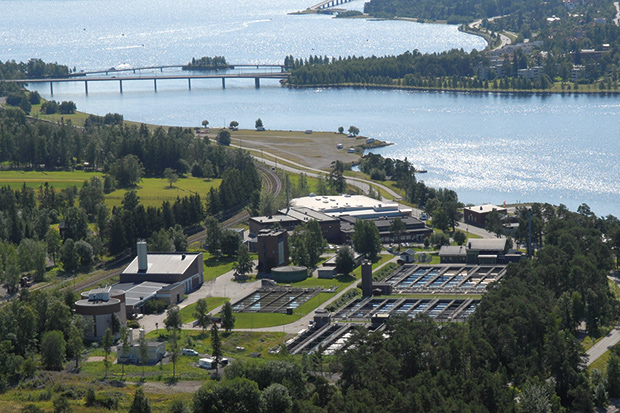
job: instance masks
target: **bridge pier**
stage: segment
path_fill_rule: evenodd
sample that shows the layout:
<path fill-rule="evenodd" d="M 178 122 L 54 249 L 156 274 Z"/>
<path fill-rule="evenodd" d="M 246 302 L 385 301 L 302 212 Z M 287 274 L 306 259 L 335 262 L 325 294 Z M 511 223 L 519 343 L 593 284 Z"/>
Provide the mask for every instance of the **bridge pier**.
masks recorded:
<path fill-rule="evenodd" d="M 120 91 L 121 95 L 123 93 L 122 80 L 119 80 Z"/>
<path fill-rule="evenodd" d="M 50 82 L 50 93 L 53 97 L 53 82 Z"/>
<path fill-rule="evenodd" d="M 191 78 L 188 78 L 188 87 L 191 92 Z"/>
<path fill-rule="evenodd" d="M 255 86 L 257 89 L 260 88 L 260 78 L 256 77 L 258 78 L 255 78 Z"/>
<path fill-rule="evenodd" d="M 85 94 L 88 95 L 88 81 L 84 81 L 85 87 Z"/>
<path fill-rule="evenodd" d="M 222 80 L 222 87 L 224 90 L 226 86 L 225 85 L 225 78 L 220 79 Z"/>
<path fill-rule="evenodd" d="M 157 81 L 156 79 L 152 79 L 154 80 L 154 91 L 157 92 Z"/>

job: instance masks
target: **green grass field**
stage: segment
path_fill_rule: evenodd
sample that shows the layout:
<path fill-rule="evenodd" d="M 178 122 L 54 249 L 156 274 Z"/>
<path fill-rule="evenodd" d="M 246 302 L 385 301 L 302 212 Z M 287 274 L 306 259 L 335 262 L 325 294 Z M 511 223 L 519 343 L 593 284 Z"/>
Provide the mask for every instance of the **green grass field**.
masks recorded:
<path fill-rule="evenodd" d="M 206 195 L 212 187 L 218 188 L 222 179 L 216 179 L 208 180 L 201 178 L 188 177 L 180 179 L 170 187 L 168 181 L 162 178 L 144 178 L 139 184 L 137 188 L 137 193 L 140 198 L 141 202 L 145 207 L 150 206 L 160 206 L 166 200 L 172 202 L 178 197 L 184 197 L 192 194 L 197 193 L 204 199 Z M 106 203 L 109 207 L 116 206 L 120 206 L 124 195 L 128 191 L 124 189 L 120 189 L 106 195 Z"/>
<path fill-rule="evenodd" d="M 217 259 L 214 256 L 207 252 L 203 252 L 204 262 L 204 281 L 206 282 L 216 278 L 232 270 L 237 257 L 230 257 L 222 256 Z M 257 254 L 250 254 L 250 258 L 253 260 L 257 260 L 258 258 Z"/>
<path fill-rule="evenodd" d="M 292 315 L 289 315 L 281 313 L 235 313 L 234 315 L 236 319 L 235 326 L 236 329 L 246 329 L 272 327 L 288 324 L 298 320 L 307 314 L 313 311 L 324 302 L 333 297 L 334 293 L 319 293 L 319 294 L 297 308 Z"/>
<path fill-rule="evenodd" d="M 196 320 L 196 318 L 193 314 L 196 307 L 196 303 L 193 303 L 184 308 L 180 310 L 181 319 L 184 324 Z M 231 299 L 227 297 L 207 297 L 207 309 L 210 311 L 218 307 Z"/>
<path fill-rule="evenodd" d="M 204 197 L 212 187 L 219 187 L 221 180 L 217 179 L 208 180 L 200 178 L 189 177 L 180 179 L 170 188 L 168 181 L 162 178 L 144 178 L 137 187 L 137 192 L 143 205 L 148 206 L 160 206 L 166 200 L 173 202 L 178 197 L 182 197 L 197 193 Z M 7 185 L 14 189 L 22 187 L 24 183 L 29 187 L 37 189 L 46 182 L 58 190 L 73 186 L 80 188 L 85 180 L 88 180 L 95 176 L 103 177 L 103 173 L 97 172 L 73 171 L 11 171 L 0 171 L 0 185 Z M 125 189 L 119 189 L 105 196 L 107 207 L 120 206 L 124 195 L 128 191 Z"/>

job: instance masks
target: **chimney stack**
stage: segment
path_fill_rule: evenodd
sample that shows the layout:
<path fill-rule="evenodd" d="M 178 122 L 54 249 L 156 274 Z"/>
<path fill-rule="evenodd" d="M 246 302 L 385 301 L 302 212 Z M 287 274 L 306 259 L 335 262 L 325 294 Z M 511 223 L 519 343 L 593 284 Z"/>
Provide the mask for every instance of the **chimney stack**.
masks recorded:
<path fill-rule="evenodd" d="M 137 243 L 138 266 L 138 271 L 141 272 L 145 272 L 148 268 L 147 245 L 146 241 L 144 240 L 139 240 Z"/>
<path fill-rule="evenodd" d="M 372 263 L 368 260 L 364 260 L 362 264 L 362 278 L 361 276 L 362 296 L 364 297 L 368 297 L 372 296 L 373 281 L 372 276 Z"/>

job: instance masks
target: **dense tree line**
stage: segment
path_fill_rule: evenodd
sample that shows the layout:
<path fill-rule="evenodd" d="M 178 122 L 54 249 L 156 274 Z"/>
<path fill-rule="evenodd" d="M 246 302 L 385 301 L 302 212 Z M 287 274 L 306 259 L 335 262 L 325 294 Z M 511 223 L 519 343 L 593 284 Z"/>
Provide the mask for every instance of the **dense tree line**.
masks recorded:
<path fill-rule="evenodd" d="M 369 153 L 363 156 L 359 165 L 360 170 L 369 175 L 371 179 L 380 180 L 390 180 L 396 183 L 396 186 L 404 190 L 408 201 L 416 205 L 433 217 L 433 226 L 446 231 L 451 227 L 453 231 L 459 218 L 458 209 L 462 206 L 455 191 L 448 189 L 437 189 L 426 186 L 424 182 L 416 179 L 416 169 L 406 158 L 403 160 L 386 158 L 378 154 Z"/>
<path fill-rule="evenodd" d="M 84 324 L 81 316 L 77 316 L 72 313 L 74 303 L 79 297 L 74 292 L 68 292 L 63 295 L 59 293 L 51 293 L 41 290 L 30 293 L 27 288 L 20 292 L 19 298 L 0 307 L 0 358 L 0 392 L 6 391 L 9 386 L 16 385 L 19 381 L 35 376 L 39 362 L 43 368 L 51 370 L 62 370 L 66 358 L 80 358 L 83 347 L 84 330 L 93 327 Z M 40 354 L 41 358 L 36 357 Z"/>
<path fill-rule="evenodd" d="M 0 80 L 5 79 L 38 78 L 47 77 L 59 77 L 68 75 L 71 72 L 67 66 L 56 63 L 46 63 L 39 59 L 34 58 L 25 63 L 23 62 L 16 63 L 14 60 L 3 62 L 0 61 Z"/>
<path fill-rule="evenodd" d="M 115 162 L 129 155 L 135 156 L 143 167 L 146 176 L 162 176 L 165 169 L 170 168 L 182 174 L 191 172 L 194 176 L 220 178 L 227 169 L 234 166 L 243 171 L 251 163 L 249 156 L 226 150 L 220 146 L 210 145 L 208 139 L 196 138 L 192 129 L 175 127 L 165 129 L 160 127 L 152 131 L 145 124 L 139 127 L 123 125 L 121 115 L 109 114 L 100 119 L 96 117 L 91 117 L 85 129 L 76 128 L 69 124 L 54 124 L 42 122 L 29 122 L 22 111 L 15 109 L 10 109 L 0 112 L 0 162 L 9 162 L 13 168 L 34 168 L 39 169 L 72 168 L 86 160 L 92 168 L 108 171 Z M 255 183 L 252 177 L 249 182 Z"/>

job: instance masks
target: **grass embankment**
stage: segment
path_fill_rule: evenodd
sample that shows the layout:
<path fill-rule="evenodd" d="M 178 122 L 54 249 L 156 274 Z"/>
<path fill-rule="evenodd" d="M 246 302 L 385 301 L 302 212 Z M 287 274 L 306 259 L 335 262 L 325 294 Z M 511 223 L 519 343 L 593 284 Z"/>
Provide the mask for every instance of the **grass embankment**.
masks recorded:
<path fill-rule="evenodd" d="M 217 179 L 208 180 L 201 178 L 187 177 L 179 179 L 171 188 L 167 179 L 159 178 L 144 178 L 136 188 L 142 204 L 146 206 L 160 206 L 165 201 L 174 202 L 177 197 L 182 197 L 197 193 L 204 197 L 212 187 L 219 187 L 221 180 Z M 95 176 L 103 177 L 103 173 L 99 172 L 75 171 L 22 171 L 11 170 L 7 171 L 0 171 L 0 184 L 9 186 L 15 190 L 25 185 L 37 189 L 46 183 L 53 185 L 55 189 L 60 190 L 72 186 L 81 187 L 83 182 Z M 108 207 L 120 206 L 127 189 L 119 189 L 105 196 L 105 202 Z"/>

